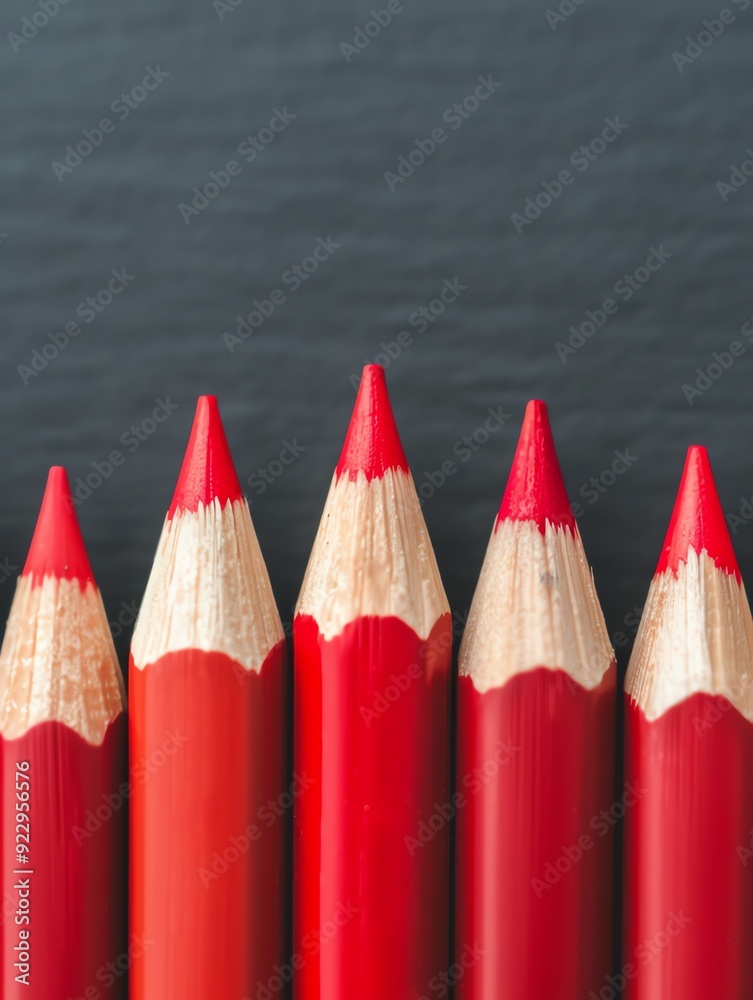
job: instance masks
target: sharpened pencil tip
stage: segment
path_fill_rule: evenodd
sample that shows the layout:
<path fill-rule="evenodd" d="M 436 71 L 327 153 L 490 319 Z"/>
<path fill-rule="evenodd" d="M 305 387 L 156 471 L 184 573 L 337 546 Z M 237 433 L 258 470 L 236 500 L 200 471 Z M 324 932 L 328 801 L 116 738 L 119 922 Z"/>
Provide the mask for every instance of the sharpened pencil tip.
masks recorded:
<path fill-rule="evenodd" d="M 63 467 L 55 466 L 50 469 L 38 519 L 22 575 L 31 577 L 33 586 L 41 585 L 45 577 L 50 576 L 60 579 L 78 580 L 82 587 L 94 581 L 78 520 L 67 474 Z"/>
<path fill-rule="evenodd" d="M 407 473 L 408 467 L 390 404 L 383 367 L 371 364 L 364 367 L 352 416 L 336 471 L 337 479 L 346 473 L 351 480 L 356 479 L 359 472 L 363 473 L 368 481 L 382 477 L 388 469 L 399 469 Z"/>
<path fill-rule="evenodd" d="M 508 481 L 499 512 L 497 523 L 505 519 L 534 521 L 543 534 L 548 522 L 556 527 L 575 529 L 575 522 L 558 460 L 550 426 L 546 404 L 540 400 L 531 400 L 527 406 L 520 435 Z"/>
<path fill-rule="evenodd" d="M 680 563 L 687 562 L 688 553 L 691 548 L 698 554 L 704 551 L 719 568 L 741 580 L 740 573 L 726 521 L 719 497 L 706 447 L 694 444 L 688 450 L 678 493 L 656 572 L 656 576 L 669 569 L 676 574 Z"/>
<path fill-rule="evenodd" d="M 241 498 L 243 494 L 234 465 L 220 415 L 216 396 L 211 395 L 199 396 L 194 420 L 186 452 L 168 516 L 172 518 L 177 511 L 197 512 L 199 505 L 207 506 L 217 499 L 222 507 Z"/>

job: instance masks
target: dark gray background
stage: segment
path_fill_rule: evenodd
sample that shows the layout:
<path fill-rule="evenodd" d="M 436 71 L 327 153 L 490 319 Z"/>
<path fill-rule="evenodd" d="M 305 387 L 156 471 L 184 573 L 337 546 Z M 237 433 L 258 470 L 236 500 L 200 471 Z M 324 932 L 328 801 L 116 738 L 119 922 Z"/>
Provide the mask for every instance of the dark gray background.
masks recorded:
<path fill-rule="evenodd" d="M 20 567 L 30 538 L 48 464 L 64 463 L 75 480 L 118 448 L 127 458 L 79 510 L 111 619 L 143 590 L 199 392 L 217 392 L 242 480 L 277 458 L 286 440 L 305 446 L 303 454 L 261 494 L 250 491 L 253 514 L 284 619 L 289 619 L 354 397 L 351 375 L 405 329 L 412 312 L 436 297 L 445 278 L 458 278 L 468 289 L 391 364 L 388 375 L 395 410 L 416 480 L 455 456 L 457 471 L 424 507 L 451 603 L 462 614 L 469 603 L 528 397 L 547 398 L 570 494 L 611 465 L 615 451 L 629 449 L 638 461 L 579 518 L 611 632 L 633 632 L 623 619 L 644 600 L 689 442 L 709 444 L 726 510 L 753 493 L 750 340 L 744 356 L 691 407 L 681 388 L 733 340 L 753 313 L 750 285 L 753 181 L 723 201 L 716 187 L 753 145 L 753 8 L 741 10 L 710 47 L 680 73 L 671 56 L 720 11 L 720 0 L 584 2 L 553 31 L 544 0 L 515 5 L 479 0 L 407 0 L 401 13 L 348 64 L 341 48 L 370 17 L 371 3 L 243 0 L 221 18 L 209 0 L 133 0 L 119 5 L 71 0 L 16 53 L 7 37 L 39 8 L 32 0 L 6 0 L 0 13 L 2 349 L 0 416 L 4 486 L 0 508 L 0 555 Z M 238 316 L 280 284 L 283 273 L 329 236 L 342 246 L 231 356 L 221 338 Z M 564 364 L 554 346 L 660 244 L 674 256 Z M 135 281 L 26 386 L 18 371 L 108 278 L 110 269 L 126 267 Z M 501 85 L 404 184 L 391 193 L 383 176 L 489 73 Z M 284 106 L 297 117 L 188 226 L 178 207 Z M 519 235 L 510 216 L 568 167 L 576 180 Z M 61 183 L 51 165 L 107 115 L 116 127 Z M 616 116 L 629 127 L 585 172 L 574 171 L 569 156 Z M 119 439 L 168 394 L 180 409 L 132 454 Z M 512 416 L 469 461 L 456 461 L 453 444 L 482 424 L 489 406 Z M 150 65 L 170 74 L 124 121 L 110 111 L 113 100 L 139 83 Z M 744 525 L 734 538 L 745 575 L 753 575 L 753 527 Z M 14 584 L 0 584 L 0 611 L 6 613 Z"/>

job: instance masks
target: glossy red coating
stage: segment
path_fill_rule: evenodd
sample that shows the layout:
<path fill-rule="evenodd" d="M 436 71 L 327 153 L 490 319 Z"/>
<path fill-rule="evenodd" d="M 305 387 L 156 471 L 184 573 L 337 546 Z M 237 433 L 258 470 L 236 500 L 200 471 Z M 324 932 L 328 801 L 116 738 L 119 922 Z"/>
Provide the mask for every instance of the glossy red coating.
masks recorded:
<path fill-rule="evenodd" d="M 699 553 L 705 550 L 717 566 L 740 581 L 741 577 L 729 532 L 717 490 L 707 451 L 704 447 L 695 445 L 689 448 L 676 501 L 656 571 L 657 575 L 669 569 L 676 575 L 680 563 L 686 562 L 689 548 Z"/>
<path fill-rule="evenodd" d="M 296 802 L 294 833 L 294 953 L 301 963 L 294 981 L 295 1000 L 379 1000 L 433 996 L 431 982 L 449 968 L 449 837 L 451 804 L 449 784 L 449 671 L 452 640 L 449 615 L 441 616 L 427 640 L 421 640 L 409 626 L 396 617 L 358 617 L 332 640 L 323 639 L 313 617 L 298 615 L 294 623 L 295 669 L 295 770 L 313 779 L 312 789 Z"/>
<path fill-rule="evenodd" d="M 598 688 L 588 691 L 562 671 L 542 667 L 520 673 L 500 687 L 480 693 L 468 676 L 458 678 L 456 792 L 464 797 L 457 804 L 455 842 L 455 956 L 476 947 L 478 957 L 457 977 L 455 1000 L 590 1000 L 590 991 L 602 989 L 611 970 L 613 923 L 613 841 L 615 824 L 614 747 L 616 666 L 611 666 Z"/>
<path fill-rule="evenodd" d="M 336 471 L 338 480 L 344 473 L 352 480 L 356 479 L 359 472 L 364 474 L 368 481 L 382 477 L 388 469 L 399 469 L 408 474 L 408 467 L 392 411 L 385 381 L 384 370 L 380 365 L 371 364 L 364 367 L 352 416 Z"/>
<path fill-rule="evenodd" d="M 133 787 L 130 830 L 131 934 L 152 942 L 132 964 L 130 1000 L 239 1000 L 257 997 L 257 981 L 266 985 L 289 955 L 285 934 L 285 845 L 293 798 L 301 786 L 291 787 L 287 776 L 284 729 L 285 705 L 284 642 L 271 650 L 259 672 L 246 670 L 222 653 L 191 650 L 169 653 L 140 670 L 130 663 L 130 756 Z"/>
<path fill-rule="evenodd" d="M 627 812 L 625 821 L 623 967 L 625 1000 L 716 1000 L 748 1000 L 753 994 L 753 794 L 753 728 L 725 698 L 699 693 L 679 703 L 654 721 L 648 721 L 639 706 L 627 696 L 625 780 L 642 789 L 638 804 Z"/>
<path fill-rule="evenodd" d="M 0 739 L 2 817 L 2 950 L 0 996 L 5 1000 L 124 1000 L 126 993 L 126 967 L 129 945 L 126 938 L 126 825 L 125 714 L 121 714 L 107 727 L 102 745 L 93 746 L 66 725 L 55 721 L 39 723 L 18 739 Z M 29 830 L 29 864 L 17 863 L 16 855 L 21 845 L 26 845 L 26 816 Z"/>
<path fill-rule="evenodd" d="M 497 524 L 504 519 L 534 521 L 543 534 L 547 523 L 575 531 L 575 523 L 554 444 L 546 404 L 540 400 L 531 400 L 527 406 L 515 455 L 497 519 Z"/>
<path fill-rule="evenodd" d="M 177 510 L 196 512 L 200 504 L 206 506 L 216 499 L 224 506 L 241 498 L 243 494 L 234 465 L 220 415 L 216 396 L 206 395 L 198 398 L 195 417 L 180 474 L 168 515 L 171 519 Z"/>
<path fill-rule="evenodd" d="M 49 473 L 45 492 L 32 541 L 22 575 L 32 577 L 32 586 L 40 586 L 45 576 L 53 576 L 61 579 L 78 580 L 83 588 L 88 583 L 95 583 L 77 517 L 66 470 L 61 467 L 52 467 Z"/>

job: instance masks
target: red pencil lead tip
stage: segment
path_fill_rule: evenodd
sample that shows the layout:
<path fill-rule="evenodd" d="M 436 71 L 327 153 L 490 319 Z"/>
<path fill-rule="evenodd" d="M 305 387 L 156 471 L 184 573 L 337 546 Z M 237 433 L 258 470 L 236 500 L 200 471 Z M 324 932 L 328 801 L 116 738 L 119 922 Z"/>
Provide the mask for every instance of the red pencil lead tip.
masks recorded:
<path fill-rule="evenodd" d="M 45 576 L 51 576 L 61 579 L 78 580 L 83 588 L 89 581 L 93 584 L 94 580 L 77 517 L 66 470 L 59 466 L 50 468 L 49 475 L 36 526 L 22 575 L 31 577 L 33 586 L 40 586 Z"/>
<path fill-rule="evenodd" d="M 352 416 L 336 471 L 338 479 L 346 473 L 353 481 L 359 472 L 364 473 L 368 481 L 382 477 L 388 469 L 400 469 L 407 473 L 408 468 L 389 400 L 383 368 L 379 365 L 371 364 L 364 367 Z"/>
<path fill-rule="evenodd" d="M 543 534 L 547 522 L 557 527 L 566 527 L 573 531 L 575 523 L 557 456 L 549 422 L 546 404 L 540 400 L 531 400 L 527 406 L 520 435 L 508 481 L 496 524 L 505 519 L 534 521 Z"/>
<path fill-rule="evenodd" d="M 235 469 L 221 419 L 216 397 L 209 395 L 199 396 L 194 420 L 186 452 L 168 516 L 172 518 L 177 510 L 196 512 L 200 503 L 207 506 L 217 499 L 222 507 L 241 498 L 243 494 Z"/>
<path fill-rule="evenodd" d="M 704 550 L 719 568 L 741 580 L 740 573 L 706 448 L 695 444 L 689 448 L 675 504 L 657 568 L 656 575 L 670 569 L 676 576 L 680 563 L 686 563 L 690 548 L 699 554 Z"/>

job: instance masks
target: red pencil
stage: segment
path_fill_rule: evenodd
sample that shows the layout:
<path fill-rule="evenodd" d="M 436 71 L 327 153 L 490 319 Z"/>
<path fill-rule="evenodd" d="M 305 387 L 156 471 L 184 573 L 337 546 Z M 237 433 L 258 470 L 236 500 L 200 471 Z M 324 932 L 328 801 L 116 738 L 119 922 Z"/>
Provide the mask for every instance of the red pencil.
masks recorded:
<path fill-rule="evenodd" d="M 461 1000 L 585 1000 L 603 985 L 611 967 L 613 838 L 615 665 L 606 629 L 558 463 L 544 403 L 533 400 L 528 407 L 508 483 L 492 535 L 462 641 L 459 661 L 456 785 L 456 929 L 455 934 L 456 996 Z"/>
<path fill-rule="evenodd" d="M 417 497 L 390 408 L 382 368 L 369 364 L 364 370 L 352 418 L 305 577 L 294 622 L 295 670 L 295 772 L 307 774 L 313 787 L 295 803 L 294 958 L 297 964 L 294 995 L 303 1000 L 378 1000 L 427 995 L 432 978 L 448 969 L 448 820 L 429 827 L 436 809 L 448 810 L 448 696 L 451 638 L 449 610 Z"/>
<path fill-rule="evenodd" d="M 639 800 L 626 816 L 624 884 L 625 904 L 623 967 L 625 994 L 630 1000 L 707 999 L 748 1000 L 753 994 L 753 793 L 753 622 L 705 448 L 695 446 L 689 450 L 676 504 L 640 625 L 626 679 L 626 778 L 642 791 Z"/>
<path fill-rule="evenodd" d="M 3 925 L 0 994 L 4 1000 L 53 1000 L 97 996 L 106 984 L 110 1000 L 125 996 L 124 960 L 128 958 L 125 937 L 125 812 L 119 790 L 125 779 L 125 721 L 121 675 L 103 605 L 86 554 L 65 470 L 52 468 L 26 565 L 18 582 L 0 658 L 0 748 L 1 752 Z"/>
<path fill-rule="evenodd" d="M 232 460 L 214 397 L 200 397 L 184 464 L 165 524 L 134 635 L 130 668 L 131 769 L 144 777 L 134 782 L 131 810 L 131 924 L 133 933 L 150 943 L 133 962 L 130 1000 L 235 1000 L 256 995 L 257 982 L 266 983 L 284 957 L 283 868 L 285 821 L 279 808 L 284 790 L 284 638 L 266 570 Z"/>

